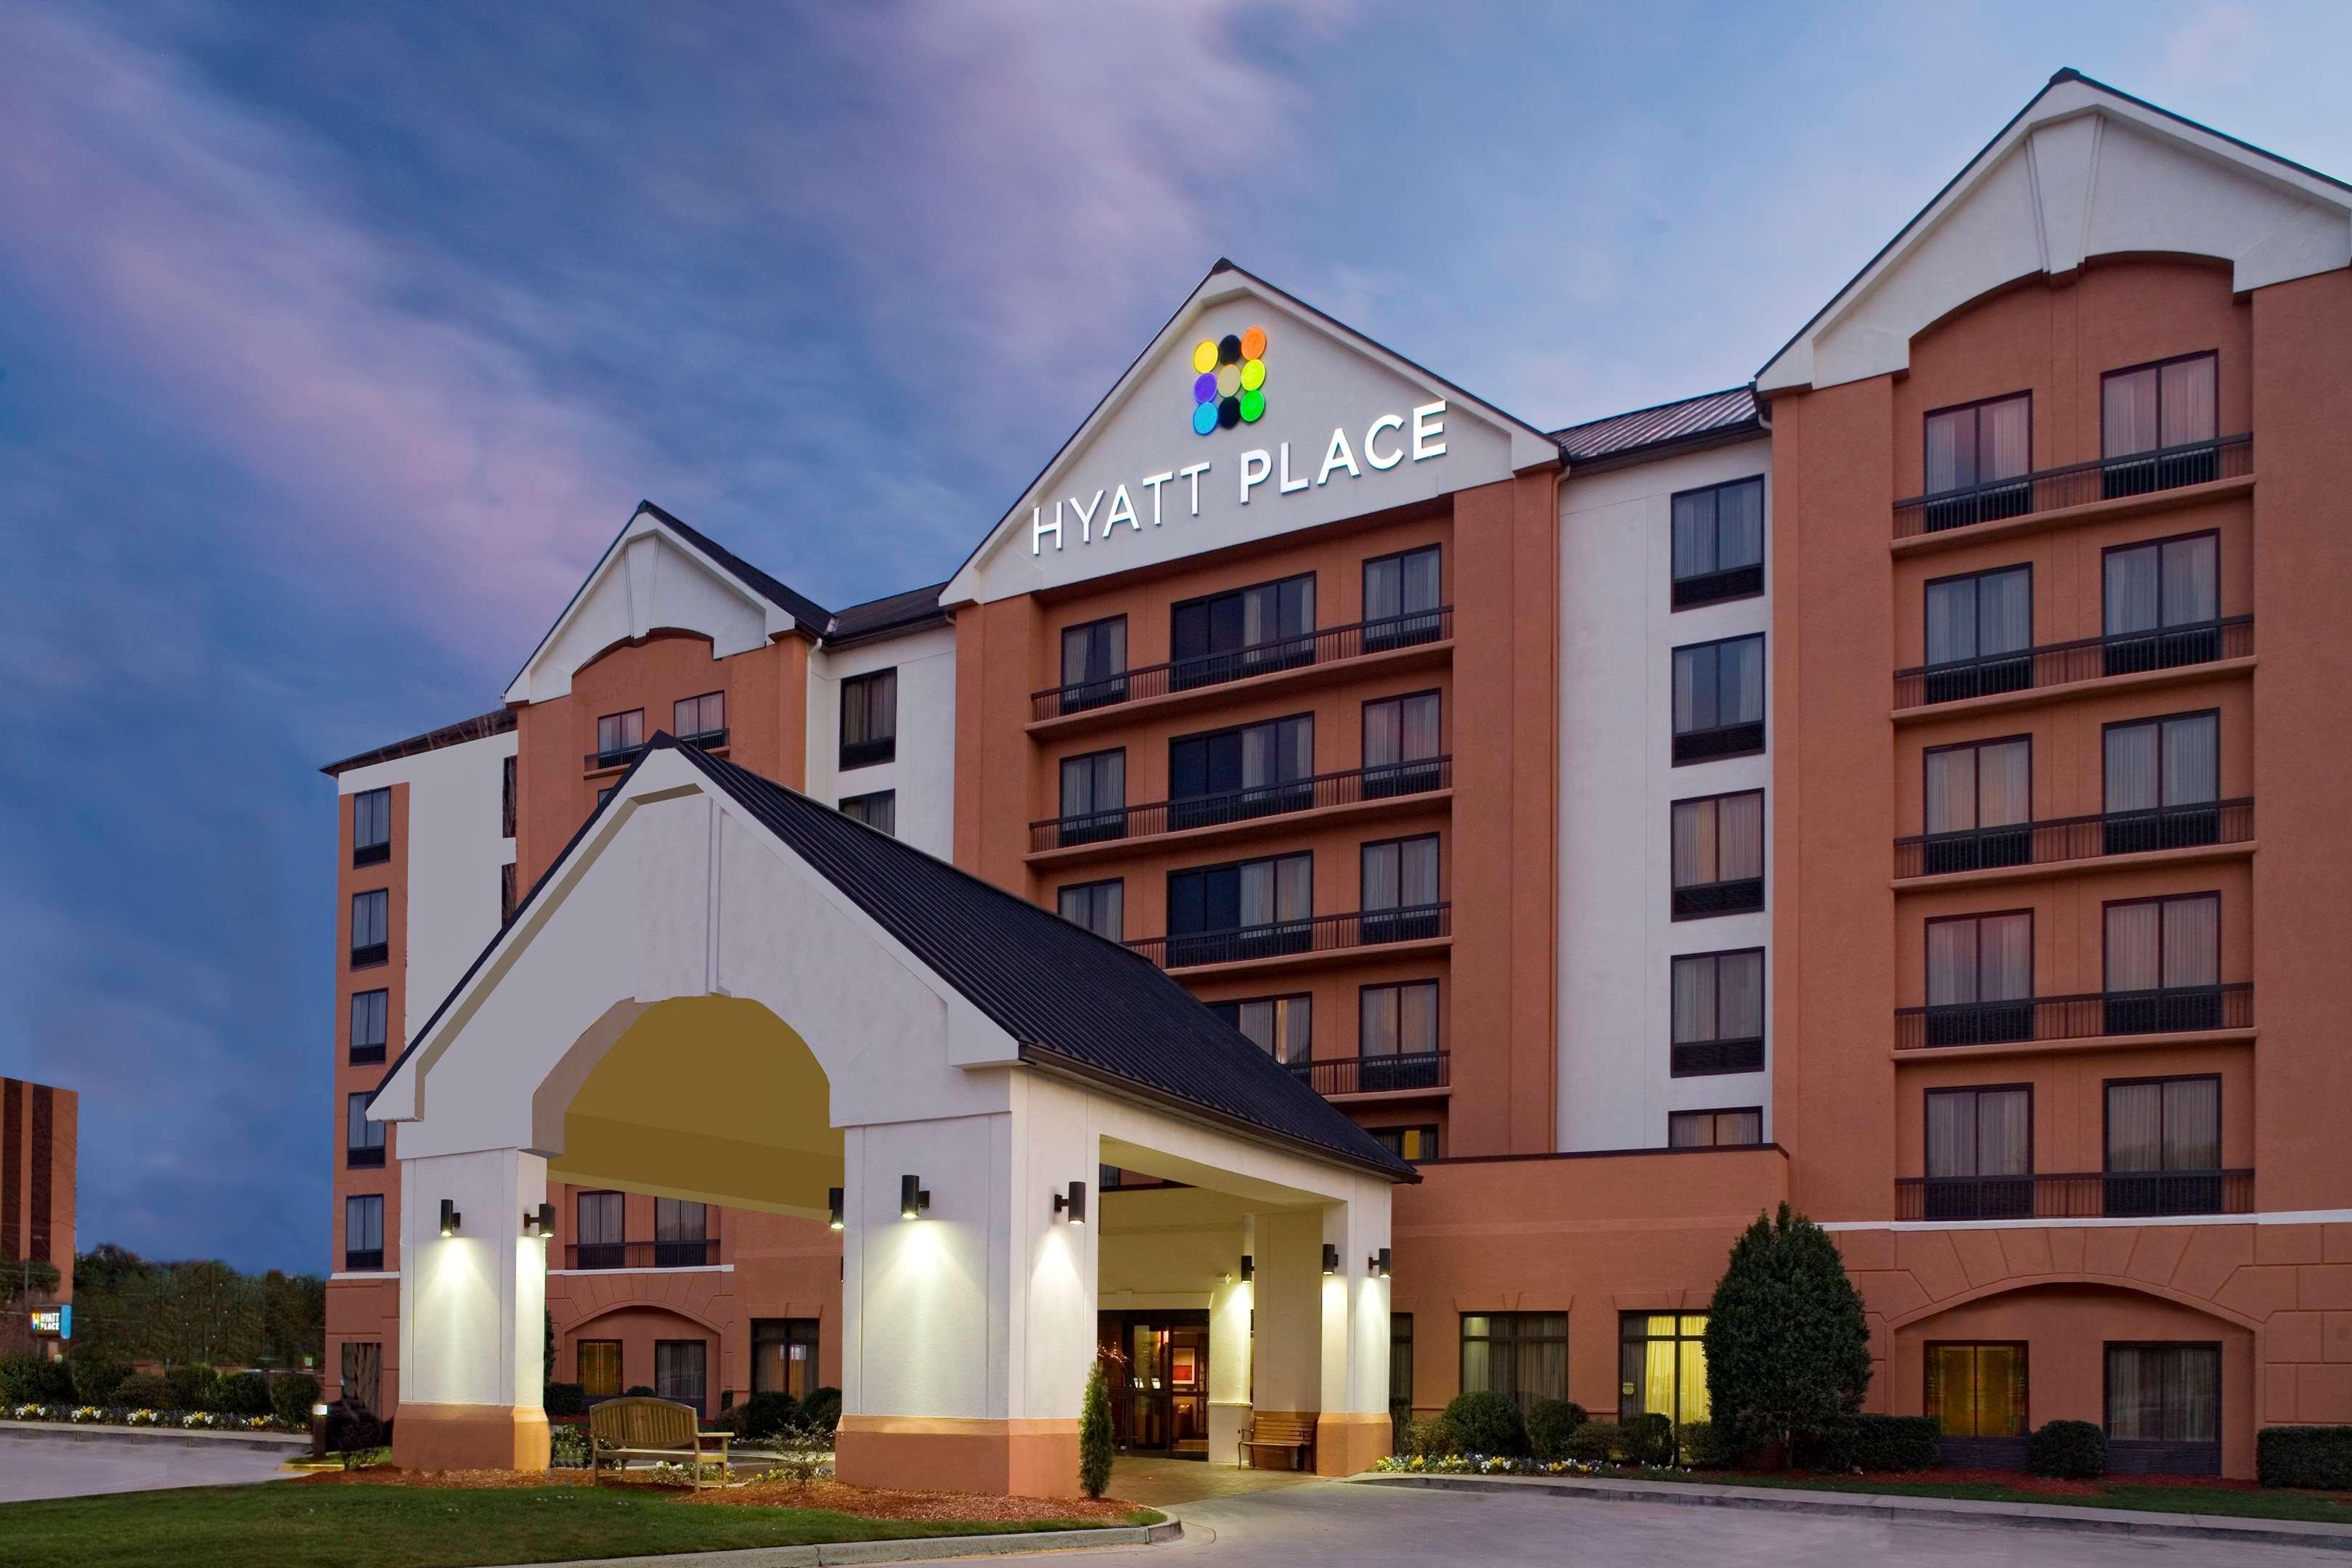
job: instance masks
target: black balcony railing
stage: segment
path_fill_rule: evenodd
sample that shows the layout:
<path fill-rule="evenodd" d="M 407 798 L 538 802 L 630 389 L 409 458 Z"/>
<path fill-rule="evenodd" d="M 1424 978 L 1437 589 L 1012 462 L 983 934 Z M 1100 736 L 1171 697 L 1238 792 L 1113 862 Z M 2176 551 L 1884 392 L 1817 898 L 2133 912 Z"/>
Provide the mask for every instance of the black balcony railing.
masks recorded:
<path fill-rule="evenodd" d="M 352 1272 L 375 1272 L 383 1269 L 384 1254 L 382 1248 L 347 1249 L 344 1258 L 344 1270 Z"/>
<path fill-rule="evenodd" d="M 2252 616 L 2242 616 L 2219 620 L 2120 633 L 1903 669 L 1895 672 L 1895 707 L 1901 709 L 2247 657 L 2254 652 Z"/>
<path fill-rule="evenodd" d="M 1672 918 L 1678 921 L 1761 910 L 1764 906 L 1764 885 L 1761 877 L 1676 887 L 1672 891 Z"/>
<path fill-rule="evenodd" d="M 388 962 L 388 943 L 378 942 L 352 947 L 350 951 L 350 968 L 356 969 L 381 965 Z"/>
<path fill-rule="evenodd" d="M 838 767 L 845 770 L 895 761 L 896 740 L 895 731 L 890 735 L 860 741 L 844 740 L 839 746 Z"/>
<path fill-rule="evenodd" d="M 388 839 L 373 844 L 354 846 L 352 861 L 354 868 L 388 862 L 390 856 L 390 847 Z"/>
<path fill-rule="evenodd" d="M 2104 458 L 1988 482 L 1967 489 L 1896 501 L 1895 508 L 1895 537 L 1906 538 L 1985 522 L 2002 521 L 2100 500 L 2140 495 L 2248 475 L 2252 469 L 2252 436 L 2243 434 L 2150 452 Z"/>
<path fill-rule="evenodd" d="M 679 742 L 707 751 L 726 747 L 729 742 L 729 731 L 727 728 L 721 727 L 717 729 L 677 737 Z"/>
<path fill-rule="evenodd" d="M 346 1147 L 346 1167 L 352 1169 L 382 1168 L 385 1163 L 385 1148 L 382 1145 L 363 1147 Z"/>
<path fill-rule="evenodd" d="M 588 771 L 600 771 L 625 767 L 636 759 L 645 750 L 643 743 L 589 752 L 583 756 L 583 768 Z"/>
<path fill-rule="evenodd" d="M 1895 841 L 1895 877 L 1908 878 L 2077 860 L 2157 850 L 2244 843 L 2254 837 L 2253 800 L 2240 798 L 1908 837 Z"/>
<path fill-rule="evenodd" d="M 1764 1042 L 1760 1037 L 1705 1041 L 1675 1042 L 1671 1047 L 1670 1077 L 1690 1077 L 1762 1070 L 1764 1064 Z"/>
<path fill-rule="evenodd" d="M 707 1266 L 719 1262 L 719 1240 L 715 1236 L 700 1239 L 583 1244 L 568 1245 L 565 1249 L 566 1268 L 583 1270 L 674 1268 Z"/>
<path fill-rule="evenodd" d="M 1033 822 L 1030 826 L 1033 852 L 1226 825 L 1297 812 L 1410 795 L 1451 787 L 1451 757 L 1441 756 L 1318 775 L 1230 792 L 1097 811 Z"/>
<path fill-rule="evenodd" d="M 1217 684 L 1442 641 L 1454 635 L 1451 605 L 1305 633 L 1233 649 L 1119 672 L 1076 683 L 1068 683 L 1033 693 L 1033 720 L 1040 721 Z"/>
<path fill-rule="evenodd" d="M 1763 564 L 1757 563 L 1675 579 L 1672 584 L 1671 607 L 1675 610 L 1759 595 L 1764 590 Z"/>
<path fill-rule="evenodd" d="M 2250 1213 L 2253 1204 L 2253 1173 L 2250 1169 L 1902 1178 L 1896 1182 L 1898 1221 L 1967 1221 L 2045 1218 L 2076 1219 Z"/>
<path fill-rule="evenodd" d="M 1673 735 L 1672 762 L 1677 765 L 1762 752 L 1765 744 L 1765 727 L 1762 720 L 1701 730 L 1677 732 Z"/>
<path fill-rule="evenodd" d="M 2248 1028 L 2254 1023 L 2251 982 L 1939 1005 L 1897 1009 L 1895 1047 L 1901 1050 L 2161 1033 Z"/>
<path fill-rule="evenodd" d="M 1450 1087 L 1450 1052 L 1442 1051 L 1304 1061 L 1286 1064 L 1291 1072 L 1326 1098 L 1346 1095 L 1431 1090 Z"/>
<path fill-rule="evenodd" d="M 373 1044 L 354 1045 L 349 1048 L 348 1060 L 350 1065 L 377 1065 L 387 1061 L 387 1053 L 385 1044 L 380 1042 Z"/>
<path fill-rule="evenodd" d="M 1450 936 L 1450 902 L 1321 916 L 1197 933 L 1182 933 L 1128 942 L 1129 947 L 1160 966 L 1171 969 L 1290 956 Z"/>

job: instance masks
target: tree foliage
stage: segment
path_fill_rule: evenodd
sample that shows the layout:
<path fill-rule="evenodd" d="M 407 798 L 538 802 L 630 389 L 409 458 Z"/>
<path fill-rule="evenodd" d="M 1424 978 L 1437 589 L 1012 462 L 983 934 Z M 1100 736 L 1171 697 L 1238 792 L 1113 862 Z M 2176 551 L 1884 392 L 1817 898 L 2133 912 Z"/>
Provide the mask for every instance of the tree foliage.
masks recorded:
<path fill-rule="evenodd" d="M 1085 1389 L 1079 1431 L 1078 1483 L 1088 1498 L 1099 1498 L 1109 1484 L 1114 1451 L 1108 1385 L 1101 1362 L 1097 1360 L 1091 1369 Z"/>
<path fill-rule="evenodd" d="M 103 1244 L 78 1257 L 75 1268 L 75 1354 L 112 1363 L 285 1368 L 316 1365 L 323 1353 L 324 1282 L 317 1277 L 274 1270 L 248 1276 L 220 1261 L 155 1262 L 112 1244 Z"/>
<path fill-rule="evenodd" d="M 1705 1339 L 1713 1421 L 1728 1429 L 1740 1449 L 1758 1450 L 1778 1444 L 1784 1455 L 1798 1440 L 1819 1436 L 1840 1417 L 1858 1411 L 1872 1374 L 1863 1300 L 1844 1271 L 1842 1257 L 1827 1233 L 1783 1203 L 1773 1218 L 1759 1216 L 1735 1244 L 1712 1301 Z"/>

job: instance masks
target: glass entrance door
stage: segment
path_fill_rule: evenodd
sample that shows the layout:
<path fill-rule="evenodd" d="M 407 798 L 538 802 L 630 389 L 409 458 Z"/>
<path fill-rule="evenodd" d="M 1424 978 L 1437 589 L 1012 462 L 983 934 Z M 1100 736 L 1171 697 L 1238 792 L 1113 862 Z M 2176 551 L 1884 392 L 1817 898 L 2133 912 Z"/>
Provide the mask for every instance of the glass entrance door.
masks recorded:
<path fill-rule="evenodd" d="M 1208 1327 L 1206 1311 L 1102 1313 L 1097 1343 L 1111 1384 L 1114 1436 L 1119 1451 L 1184 1458 L 1206 1458 L 1208 1430 Z"/>

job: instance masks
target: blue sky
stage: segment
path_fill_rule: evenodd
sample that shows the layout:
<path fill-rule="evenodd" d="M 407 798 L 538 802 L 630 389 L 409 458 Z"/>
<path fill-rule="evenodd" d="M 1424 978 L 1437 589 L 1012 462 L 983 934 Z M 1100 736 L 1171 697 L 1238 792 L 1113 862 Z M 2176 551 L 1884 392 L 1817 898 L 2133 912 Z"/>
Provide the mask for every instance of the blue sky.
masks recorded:
<path fill-rule="evenodd" d="M 82 1090 L 81 1242 L 316 1270 L 327 1264 L 334 827 L 324 760 L 484 710 L 640 496 L 659 501 L 829 605 L 944 577 L 1221 253 L 1531 421 L 1559 425 L 1742 381 L 2063 64 L 2336 174 L 2352 174 L 2352 123 L 2341 111 L 2352 20 L 2340 7 L 2203 4 L 1847 7 L 1297 4 L 349 7 L 0 3 L 0 1070 Z"/>

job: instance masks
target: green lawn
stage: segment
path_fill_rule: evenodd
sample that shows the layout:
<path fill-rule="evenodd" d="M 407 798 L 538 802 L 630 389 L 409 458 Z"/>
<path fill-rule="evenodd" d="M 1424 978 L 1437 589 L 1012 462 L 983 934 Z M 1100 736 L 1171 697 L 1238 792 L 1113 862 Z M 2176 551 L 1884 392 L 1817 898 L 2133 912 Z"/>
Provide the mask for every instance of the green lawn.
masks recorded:
<path fill-rule="evenodd" d="M 2067 1506 L 2098 1507 L 2254 1519 L 2287 1520 L 2352 1527 L 2352 1506 L 2327 1493 L 2179 1486 L 2136 1486 L 2122 1479 L 2102 1483 L 2098 1495 L 2074 1496 L 2032 1492 L 1994 1483 L 1946 1483 L 1889 1479 L 1806 1478 L 1678 1471 L 1644 1471 L 1641 1479 L 1698 1483 Z"/>
<path fill-rule="evenodd" d="M 824 1510 L 689 1504 L 636 1489 L 561 1487 L 477 1491 L 375 1485 L 328 1486 L 278 1482 L 239 1487 L 135 1493 L 0 1505 L 0 1554 L 10 1563 L 70 1564 L 74 1568 L 204 1568 L 268 1564 L 275 1568 L 444 1568 L 747 1547 L 1082 1528 L 1077 1521 L 908 1521 L 867 1520 Z M 1161 1515 L 1138 1510 L 1129 1522 L 1156 1523 Z"/>

